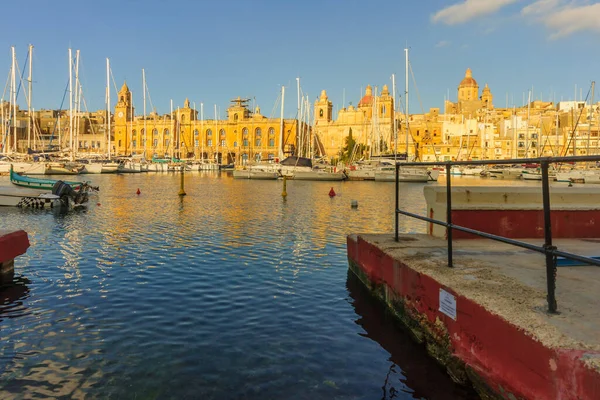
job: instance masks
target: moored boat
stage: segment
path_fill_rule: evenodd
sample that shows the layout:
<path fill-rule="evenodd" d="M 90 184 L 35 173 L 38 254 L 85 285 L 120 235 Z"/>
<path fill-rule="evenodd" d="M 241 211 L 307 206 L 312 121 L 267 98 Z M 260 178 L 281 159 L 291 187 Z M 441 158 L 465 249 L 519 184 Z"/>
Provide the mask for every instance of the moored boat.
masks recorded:
<path fill-rule="evenodd" d="M 49 179 L 35 178 L 18 174 L 12 168 L 10 171 L 10 181 L 15 185 L 23 187 L 30 188 L 45 190 L 52 190 L 57 180 Z M 84 182 L 68 181 L 64 182 L 70 185 L 75 190 L 80 190 L 85 183 Z"/>
<path fill-rule="evenodd" d="M 60 197 L 45 190 L 28 189 L 14 186 L 0 186 L 0 206 L 14 206 L 22 208 L 51 208 L 57 205 L 60 201 Z"/>

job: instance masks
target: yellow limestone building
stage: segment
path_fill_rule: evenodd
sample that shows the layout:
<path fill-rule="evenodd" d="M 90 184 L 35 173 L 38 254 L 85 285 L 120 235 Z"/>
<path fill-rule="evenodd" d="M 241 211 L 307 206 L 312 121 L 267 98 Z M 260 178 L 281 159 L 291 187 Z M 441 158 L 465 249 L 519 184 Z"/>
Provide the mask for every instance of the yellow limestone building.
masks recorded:
<path fill-rule="evenodd" d="M 153 111 L 146 118 L 135 116 L 131 93 L 125 82 L 118 94 L 118 102 L 115 107 L 113 152 L 120 156 L 140 155 L 147 159 L 154 157 L 161 158 L 179 158 L 214 161 L 225 164 L 237 163 L 242 164 L 253 161 L 274 159 L 296 153 L 296 120 L 268 118 L 260 113 L 259 106 L 252 112 L 248 107 L 248 99 L 235 98 L 227 109 L 227 120 L 198 120 L 198 111 L 190 107 L 190 101 L 186 99 L 183 107 L 175 110 L 170 114 L 160 116 Z M 308 131 L 306 124 L 300 124 L 301 131 Z"/>
<path fill-rule="evenodd" d="M 339 110 L 336 121 L 333 120 L 332 103 L 329 99 L 324 89 L 314 105 L 314 124 L 313 129 L 323 147 L 326 156 L 330 158 L 337 158 L 341 153 L 347 138 L 351 132 L 356 142 L 365 144 L 371 148 L 374 154 L 391 151 L 388 147 L 392 137 L 394 101 L 386 84 L 383 87 L 379 96 L 377 90 L 368 85 L 362 98 L 359 102 L 357 108 L 352 105 Z"/>

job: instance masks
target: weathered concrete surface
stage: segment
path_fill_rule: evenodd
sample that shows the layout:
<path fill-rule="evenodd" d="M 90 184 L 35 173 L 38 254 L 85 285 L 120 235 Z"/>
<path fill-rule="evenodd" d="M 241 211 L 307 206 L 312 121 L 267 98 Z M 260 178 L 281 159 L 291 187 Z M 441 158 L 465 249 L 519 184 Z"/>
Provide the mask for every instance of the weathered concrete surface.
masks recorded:
<path fill-rule="evenodd" d="M 426 343 L 431 354 L 446 366 L 449 372 L 457 381 L 472 382 L 482 397 L 554 399 L 600 399 L 600 267 L 561 267 L 558 272 L 557 298 L 560 315 L 547 314 L 545 267 L 543 255 L 487 240 L 459 240 L 454 243 L 454 269 L 447 268 L 446 240 L 425 235 L 402 235 L 399 242 L 395 242 L 391 234 L 381 235 L 353 235 L 348 237 L 348 252 L 350 267 L 373 292 L 378 296 L 411 328 L 416 338 Z M 554 242 L 560 249 L 584 255 L 600 255 L 600 240 L 561 239 Z M 453 319 L 439 311 L 439 294 L 442 289 L 456 296 L 457 318 Z"/>

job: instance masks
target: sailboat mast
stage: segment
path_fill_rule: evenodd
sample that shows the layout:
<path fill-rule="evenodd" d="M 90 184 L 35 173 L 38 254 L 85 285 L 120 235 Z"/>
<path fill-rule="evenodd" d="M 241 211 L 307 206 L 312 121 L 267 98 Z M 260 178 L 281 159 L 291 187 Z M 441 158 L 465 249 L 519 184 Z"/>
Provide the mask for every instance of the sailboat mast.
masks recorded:
<path fill-rule="evenodd" d="M 147 133 L 146 112 L 146 86 L 145 71 L 146 70 L 142 69 L 143 91 L 143 103 L 144 125 L 144 133 L 143 137 L 144 145 L 144 159 L 146 158 L 147 148 Z"/>
<path fill-rule="evenodd" d="M 595 85 L 595 81 L 592 81 L 591 92 L 591 97 L 589 105 L 588 126 L 587 144 L 586 155 L 590 155 L 590 142 L 591 128 L 593 112 L 593 105 L 594 95 Z"/>
<path fill-rule="evenodd" d="M 280 120 L 281 118 L 280 125 L 279 146 L 279 156 L 280 162 L 283 158 L 283 150 L 284 146 L 283 142 L 284 132 L 284 108 L 285 90 L 285 86 L 282 85 L 281 96 L 281 105 Z"/>
<path fill-rule="evenodd" d="M 32 84 L 32 57 L 33 45 L 29 44 L 29 64 L 28 87 L 28 96 L 27 100 L 28 106 L 28 136 L 27 145 L 29 149 L 31 146 L 31 136 L 33 117 L 31 108 Z"/>
<path fill-rule="evenodd" d="M 12 121 L 13 125 L 13 152 L 17 152 L 17 125 L 16 120 L 17 116 L 16 103 L 16 61 L 15 46 L 11 47 L 12 57 L 11 80 L 12 101 L 13 111 Z"/>
<path fill-rule="evenodd" d="M 72 72 L 72 52 L 71 48 L 68 49 L 69 61 L 69 119 L 69 136 L 70 158 L 73 162 L 73 155 L 72 157 L 73 151 L 73 95 Z"/>
<path fill-rule="evenodd" d="M 173 138 L 174 136 L 174 128 L 173 109 L 173 101 L 171 98 L 170 102 L 170 106 L 171 126 L 171 132 Z M 174 146 L 172 142 L 174 141 L 171 138 L 170 148 L 171 158 L 173 161 L 174 153 L 173 148 Z"/>
<path fill-rule="evenodd" d="M 296 140 L 298 144 L 298 150 L 297 150 L 295 155 L 300 156 L 299 150 L 301 150 L 302 146 L 301 138 L 300 133 L 300 82 L 300 78 L 298 77 L 296 78 L 297 82 L 297 113 Z"/>
<path fill-rule="evenodd" d="M 395 74 L 392 74 L 392 95 L 393 99 L 392 110 L 393 124 L 394 146 L 394 161 L 397 162 L 397 130 L 396 107 L 396 93 Z"/>
<path fill-rule="evenodd" d="M 78 149 L 79 137 L 79 121 L 80 105 L 81 89 L 79 79 L 79 60 L 80 50 L 76 50 L 75 80 L 75 98 L 76 104 L 75 115 L 76 121 L 74 145 L 72 149 L 71 156 L 71 161 L 75 160 L 74 159 L 74 152 Z"/>
<path fill-rule="evenodd" d="M 408 48 L 405 48 L 405 104 L 405 108 L 406 140 L 406 147 L 405 151 L 406 151 L 407 160 L 408 160 L 409 144 L 409 100 L 408 91 L 409 87 L 408 70 L 409 66 L 408 55 Z"/>
<path fill-rule="evenodd" d="M 204 161 L 204 149 L 205 135 L 203 127 L 204 120 L 203 107 L 203 102 L 200 103 L 201 124 L 201 132 L 200 136 L 201 142 L 201 159 L 203 163 Z"/>
<path fill-rule="evenodd" d="M 218 153 L 219 149 L 218 144 L 219 135 L 218 130 L 218 123 L 217 110 L 217 106 L 218 105 L 214 104 L 214 110 L 215 130 L 215 137 L 214 135 L 215 141 L 216 157 L 217 165 L 220 165 L 219 155 Z"/>
<path fill-rule="evenodd" d="M 111 160 L 111 116 L 110 93 L 110 63 L 109 58 L 106 58 L 106 68 L 107 66 L 106 76 L 107 82 L 106 80 L 107 96 L 106 100 L 107 110 L 107 149 L 108 159 Z"/>
<path fill-rule="evenodd" d="M 525 153 L 525 158 L 529 158 L 529 127 L 530 115 L 531 95 L 531 91 L 529 91 L 528 94 L 527 118 L 526 126 L 525 145 L 526 152 Z"/>

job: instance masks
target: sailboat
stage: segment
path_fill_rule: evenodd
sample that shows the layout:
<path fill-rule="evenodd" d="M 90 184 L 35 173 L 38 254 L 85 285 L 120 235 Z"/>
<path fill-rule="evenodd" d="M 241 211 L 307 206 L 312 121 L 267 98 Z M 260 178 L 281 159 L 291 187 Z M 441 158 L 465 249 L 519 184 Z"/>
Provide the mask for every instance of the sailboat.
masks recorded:
<path fill-rule="evenodd" d="M 398 182 L 418 182 L 425 183 L 429 181 L 437 181 L 439 174 L 438 170 L 430 170 L 420 167 L 404 167 L 400 166 L 398 173 Z M 406 131 L 406 159 L 408 159 L 409 147 L 409 106 L 408 97 L 409 81 L 408 76 L 409 72 L 408 47 L 405 50 L 405 109 Z M 381 181 L 385 182 L 396 181 L 396 169 L 395 165 L 387 165 L 383 164 L 376 169 L 375 176 L 375 181 Z M 395 110 L 395 97 L 394 99 L 394 136 L 397 132 Z M 397 156 L 397 150 L 395 147 L 394 152 L 395 159 Z M 395 89 L 393 88 L 394 98 L 395 96 Z M 393 85 L 395 88 L 395 79 Z"/>

